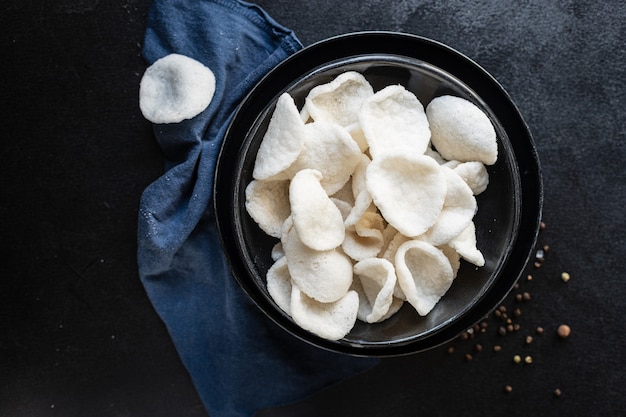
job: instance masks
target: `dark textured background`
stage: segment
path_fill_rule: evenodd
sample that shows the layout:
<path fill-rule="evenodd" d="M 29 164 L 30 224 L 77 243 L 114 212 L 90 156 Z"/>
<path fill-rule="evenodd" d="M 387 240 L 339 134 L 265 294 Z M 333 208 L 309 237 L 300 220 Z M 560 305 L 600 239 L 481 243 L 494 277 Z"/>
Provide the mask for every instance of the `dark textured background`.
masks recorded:
<path fill-rule="evenodd" d="M 490 316 L 486 333 L 417 355 L 384 360 L 377 368 L 293 405 L 261 412 L 260 416 L 553 416 L 622 415 L 626 409 L 624 316 L 626 303 L 624 224 L 626 112 L 626 5 L 620 1 L 418 1 L 273 1 L 258 1 L 276 20 L 294 30 L 305 45 L 339 33 L 371 29 L 406 31 L 439 40 L 474 59 L 498 79 L 518 105 L 534 135 L 541 159 L 545 183 L 544 229 L 538 241 L 551 247 L 540 269 L 527 268 L 534 280 L 523 279 L 504 305 L 521 308 L 520 331 L 503 337 L 497 334 L 498 320 Z M 148 1 L 53 0 L 11 0 L 0 3 L 0 139 L 0 386 L 0 416 L 206 416 L 164 328 L 150 304 L 137 277 L 135 236 L 138 201 L 141 191 L 162 172 L 162 161 L 149 124 L 141 116 L 137 107 L 138 85 L 145 66 L 140 56 Z M 562 322 L 573 328 L 569 340 L 557 339 L 555 329 Z M 534 357 L 531 365 L 514 364 L 513 354 Z M 517 304 L 513 295 L 527 290 L 532 300 Z M 560 280 L 562 270 L 573 276 L 567 285 Z M 523 345 L 526 334 L 535 336 L 532 345 Z M 542 336 L 533 334 L 538 325 L 546 329 Z M 503 346 L 499 353 L 491 351 L 494 343 Z M 557 386 L 563 393 L 558 399 L 552 393 Z M 514 388 L 510 394 L 503 393 L 507 383 Z"/>

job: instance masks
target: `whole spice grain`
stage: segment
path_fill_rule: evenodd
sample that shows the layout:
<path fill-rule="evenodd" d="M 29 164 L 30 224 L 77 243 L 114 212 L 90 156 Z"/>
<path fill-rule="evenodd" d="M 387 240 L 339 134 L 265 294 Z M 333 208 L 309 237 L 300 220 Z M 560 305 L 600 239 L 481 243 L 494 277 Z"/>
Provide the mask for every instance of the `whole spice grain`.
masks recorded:
<path fill-rule="evenodd" d="M 562 391 L 558 388 L 556 388 L 553 392 L 554 396 L 556 397 L 560 397 L 562 393 Z"/>
<path fill-rule="evenodd" d="M 507 334 L 507 330 L 504 326 L 500 326 L 498 330 L 498 332 L 501 336 L 505 336 Z"/>
<path fill-rule="evenodd" d="M 536 333 L 539 334 L 543 334 L 544 330 L 543 327 L 540 326 L 536 328 Z"/>
<path fill-rule="evenodd" d="M 506 385 L 504 388 L 505 392 L 507 393 L 511 393 L 513 389 L 511 385 Z"/>
<path fill-rule="evenodd" d="M 495 352 L 499 352 L 501 350 L 501 346 L 499 345 L 494 345 L 493 347 L 493 351 Z"/>
<path fill-rule="evenodd" d="M 530 293 L 526 292 L 525 291 L 522 295 L 524 301 L 528 301 L 532 298 L 531 297 Z"/>
<path fill-rule="evenodd" d="M 569 326 L 565 324 L 563 324 L 558 327 L 557 332 L 558 336 L 563 339 L 568 338 L 571 332 L 571 330 Z"/>
<path fill-rule="evenodd" d="M 524 358 L 524 362 L 527 364 L 531 364 L 533 361 L 533 360 L 532 356 L 529 355 Z"/>
<path fill-rule="evenodd" d="M 526 344 L 530 344 L 534 341 L 533 340 L 532 336 L 526 336 L 525 341 Z"/>
<path fill-rule="evenodd" d="M 566 272 L 562 272 L 561 276 L 561 280 L 564 282 L 568 282 L 570 279 L 571 278 L 569 273 Z"/>
<path fill-rule="evenodd" d="M 514 355 L 513 358 L 514 363 L 518 363 L 517 364 L 521 362 L 521 356 L 519 355 Z"/>
<path fill-rule="evenodd" d="M 472 355 L 468 353 L 468 354 L 465 355 L 465 360 L 468 362 L 472 360 L 473 359 Z"/>
<path fill-rule="evenodd" d="M 513 312 L 514 316 L 516 317 L 520 317 L 521 315 L 521 310 L 520 308 L 516 308 Z"/>
<path fill-rule="evenodd" d="M 515 295 L 515 299 L 517 302 L 521 302 L 523 299 L 523 295 L 520 293 Z"/>
<path fill-rule="evenodd" d="M 481 352 L 483 348 L 484 347 L 480 344 L 476 344 L 475 347 L 475 351 L 477 352 Z"/>

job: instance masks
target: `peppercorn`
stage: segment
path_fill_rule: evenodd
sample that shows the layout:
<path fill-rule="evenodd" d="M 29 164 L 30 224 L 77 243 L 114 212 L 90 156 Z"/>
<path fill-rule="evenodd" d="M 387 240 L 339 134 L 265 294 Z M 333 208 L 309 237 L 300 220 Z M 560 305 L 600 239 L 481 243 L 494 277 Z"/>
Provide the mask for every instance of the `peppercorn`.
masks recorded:
<path fill-rule="evenodd" d="M 564 282 L 568 282 L 570 279 L 571 278 L 569 273 L 566 272 L 562 272 L 561 276 L 561 280 Z"/>
<path fill-rule="evenodd" d="M 505 336 L 507 333 L 507 329 L 505 327 L 501 326 L 500 325 L 498 332 L 501 336 Z"/>
<path fill-rule="evenodd" d="M 533 360 L 532 356 L 526 356 L 524 359 L 524 360 L 526 364 L 530 364 L 534 361 Z"/>
<path fill-rule="evenodd" d="M 514 313 L 515 317 L 520 317 L 521 315 L 521 310 L 520 308 L 516 308 L 513 313 Z"/>
<path fill-rule="evenodd" d="M 533 340 L 532 336 L 527 336 L 525 340 L 526 345 L 527 344 L 531 344 Z"/>
<path fill-rule="evenodd" d="M 469 362 L 470 361 L 473 359 L 472 355 L 468 353 L 468 354 L 465 355 L 465 360 Z"/>
<path fill-rule="evenodd" d="M 454 353 L 454 349 L 455 350 L 453 346 L 449 346 L 447 350 L 448 353 L 450 354 Z"/>
<path fill-rule="evenodd" d="M 543 334 L 544 330 L 543 328 L 539 326 L 539 327 L 536 328 L 536 333 L 539 334 Z"/>
<path fill-rule="evenodd" d="M 558 388 L 556 388 L 553 393 L 555 397 L 560 397 L 562 393 L 562 391 Z"/>
<path fill-rule="evenodd" d="M 506 393 L 511 393 L 513 389 L 511 385 L 506 385 L 504 389 Z"/>
<path fill-rule="evenodd" d="M 563 324 L 559 326 L 557 330 L 557 333 L 560 338 L 564 339 L 568 338 L 571 332 L 571 330 L 569 326 L 565 324 Z"/>
<path fill-rule="evenodd" d="M 521 302 L 523 299 L 523 295 L 521 294 L 516 294 L 515 296 L 515 300 L 519 302 Z"/>
<path fill-rule="evenodd" d="M 522 296 L 524 301 L 529 301 L 531 298 L 530 293 L 526 292 L 524 292 Z"/>
<path fill-rule="evenodd" d="M 546 223 L 542 221 L 540 224 L 540 230 L 545 230 L 546 227 Z"/>
<path fill-rule="evenodd" d="M 521 357 L 518 355 L 514 355 L 513 357 L 513 361 L 516 363 L 520 363 L 521 361 Z"/>
<path fill-rule="evenodd" d="M 475 351 L 477 352 L 481 352 L 483 348 L 481 344 L 476 344 L 475 347 Z"/>
<path fill-rule="evenodd" d="M 493 347 L 493 351 L 495 352 L 499 352 L 501 350 L 501 346 L 499 345 L 494 345 Z"/>

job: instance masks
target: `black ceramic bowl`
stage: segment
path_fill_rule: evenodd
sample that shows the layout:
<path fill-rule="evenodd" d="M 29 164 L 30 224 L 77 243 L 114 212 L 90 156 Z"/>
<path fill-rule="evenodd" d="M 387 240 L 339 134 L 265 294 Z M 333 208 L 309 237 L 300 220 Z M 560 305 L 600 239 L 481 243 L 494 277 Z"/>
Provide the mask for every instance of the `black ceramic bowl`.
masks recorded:
<path fill-rule="evenodd" d="M 437 346 L 457 336 L 493 310 L 511 289 L 528 262 L 535 244 L 540 222 L 542 202 L 542 186 L 538 158 L 529 130 L 511 99 L 494 78 L 470 59 L 440 43 L 412 35 L 384 32 L 362 32 L 335 37 L 310 46 L 288 58 L 260 81 L 242 103 L 228 129 L 217 163 L 214 192 L 214 207 L 220 237 L 237 282 L 266 315 L 291 334 L 319 347 L 348 354 L 368 356 L 387 356 L 411 353 Z M 269 253 L 276 240 L 266 235 L 249 216 L 245 208 L 245 188 L 250 181 L 257 151 L 266 129 L 277 99 L 284 92 L 289 92 L 299 107 L 313 86 L 328 82 L 341 73 L 350 70 L 361 72 L 376 90 L 392 84 L 400 84 L 416 95 L 425 106 L 436 96 L 450 94 L 468 99 L 480 107 L 491 119 L 498 137 L 498 162 L 488 168 L 490 182 L 487 190 L 477 197 L 478 211 L 475 217 L 478 247 L 486 259 L 485 267 L 477 268 L 464 261 L 451 288 L 427 316 L 420 317 L 408 303 L 393 317 L 381 323 L 369 324 L 358 321 L 347 336 L 337 341 L 322 339 L 301 328 L 274 303 L 266 289 L 265 274 L 273 262 Z"/>

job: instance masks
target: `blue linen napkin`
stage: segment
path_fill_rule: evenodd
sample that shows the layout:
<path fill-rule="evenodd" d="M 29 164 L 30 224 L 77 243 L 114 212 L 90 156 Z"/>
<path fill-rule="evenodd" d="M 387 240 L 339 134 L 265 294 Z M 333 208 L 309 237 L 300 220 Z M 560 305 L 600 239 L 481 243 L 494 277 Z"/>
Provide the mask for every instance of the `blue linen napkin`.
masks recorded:
<path fill-rule="evenodd" d="M 213 71 L 216 79 L 216 91 L 208 108 L 193 119 L 174 124 L 154 124 L 154 133 L 165 157 L 165 174 L 145 189 L 141 199 L 138 223 L 138 262 L 140 278 L 155 309 L 165 323 L 175 346 L 207 410 L 211 417 L 252 416 L 256 410 L 299 400 L 324 387 L 372 367 L 377 360 L 345 356 L 313 347 L 288 334 L 268 319 L 252 304 L 233 278 L 218 239 L 211 201 L 214 169 L 220 145 L 228 124 L 241 100 L 263 75 L 302 46 L 292 31 L 281 26 L 257 6 L 237 0 L 154 0 L 149 11 L 143 53 L 148 65 L 170 53 L 182 54 L 201 62 Z"/>

